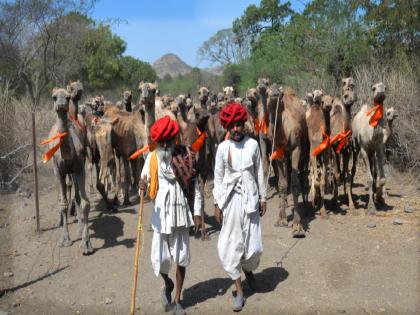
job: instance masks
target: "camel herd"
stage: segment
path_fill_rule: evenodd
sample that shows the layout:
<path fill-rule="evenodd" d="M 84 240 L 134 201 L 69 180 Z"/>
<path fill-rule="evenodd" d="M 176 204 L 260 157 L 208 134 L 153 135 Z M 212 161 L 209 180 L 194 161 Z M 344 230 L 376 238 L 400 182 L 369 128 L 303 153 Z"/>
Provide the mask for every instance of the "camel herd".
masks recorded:
<path fill-rule="evenodd" d="M 80 227 L 81 247 L 85 255 L 94 252 L 89 239 L 88 220 L 90 204 L 85 187 L 86 174 L 90 176 L 91 189 L 94 182 L 109 212 L 116 210 L 122 192 L 124 205 L 130 204 L 130 189 L 136 190 L 146 154 L 157 146 L 151 140 L 149 132 L 155 120 L 166 115 L 177 121 L 180 127 L 179 142 L 192 148 L 195 153 L 201 194 L 208 196 L 217 146 L 229 136 L 220 124 L 219 112 L 227 104 L 234 101 L 242 104 L 248 112 L 248 119 L 245 125 L 247 135 L 256 139 L 260 146 L 266 178 L 279 195 L 279 215 L 275 226 L 288 226 L 286 211 L 288 193 L 293 197 L 292 233 L 295 238 L 305 236 L 301 221 L 305 209 L 312 208 L 319 211 L 322 218 L 328 218 L 324 200 L 325 194 L 333 193 L 333 205 L 338 206 L 338 190 L 341 185 L 351 212 L 356 209 L 352 191 L 358 156 L 361 152 L 366 165 L 369 191 L 368 213 L 375 214 L 375 203 L 385 203 L 383 194 L 385 182 L 384 164 L 385 154 L 384 146 L 392 131 L 392 121 L 397 116 L 393 108 L 383 109 L 386 87 L 382 82 L 372 86 L 372 104 L 364 104 L 352 119 L 351 108 L 357 99 L 353 77 L 343 79 L 340 97 L 329 95 L 322 90 L 315 90 L 307 94 L 304 99 L 299 98 L 291 88 L 272 84 L 268 79 L 260 78 L 255 88 L 249 88 L 243 98 L 238 97 L 232 87 L 224 87 L 222 92 L 212 93 L 207 87 L 200 87 L 197 92 L 199 101 L 194 103 L 189 95 L 161 96 L 156 83 L 140 82 L 138 90 L 140 95 L 138 104 L 132 105 L 132 91 L 123 91 L 121 100 L 114 105 L 105 101 L 103 97 L 96 97 L 85 104 L 79 106 L 84 86 L 78 81 L 70 83 L 66 88 L 54 88 L 52 95 L 56 120 L 45 143 L 49 145 L 49 150 L 44 156 L 44 162 L 53 159 L 54 172 L 59 181 L 60 223 L 64 229 L 59 241 L 59 246 L 71 246 L 67 223 L 68 212 L 74 204 Z M 201 215 L 196 223 L 196 234 L 200 231 L 203 239 L 208 238 L 204 221 L 204 197 Z"/>

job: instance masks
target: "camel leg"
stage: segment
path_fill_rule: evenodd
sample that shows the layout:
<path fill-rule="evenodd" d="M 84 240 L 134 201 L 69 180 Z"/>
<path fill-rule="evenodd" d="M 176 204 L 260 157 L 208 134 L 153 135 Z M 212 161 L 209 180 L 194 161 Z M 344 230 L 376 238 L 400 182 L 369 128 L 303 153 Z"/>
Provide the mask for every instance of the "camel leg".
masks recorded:
<path fill-rule="evenodd" d="M 97 173 L 96 182 L 96 187 L 102 197 L 102 198 L 106 205 L 108 211 L 116 212 L 116 210 L 113 206 L 111 202 L 109 201 L 107 196 L 107 192 L 104 185 L 101 181 L 101 179 L 100 175 L 104 175 L 102 174 L 100 174 L 100 167 L 98 163 L 95 163 L 96 173 Z M 109 176 L 106 174 L 103 176 L 105 180 Z"/>
<path fill-rule="evenodd" d="M 288 225 L 287 217 L 286 213 L 287 199 L 287 179 L 285 167 L 286 167 L 284 161 L 279 161 L 278 163 L 279 175 L 278 179 L 279 195 L 280 199 L 279 210 L 279 216 L 277 221 L 274 226 L 281 227 L 287 227 Z"/>
<path fill-rule="evenodd" d="M 340 181 L 343 183 L 340 164 L 341 157 L 339 153 L 333 152 L 333 157 L 331 161 L 330 165 L 332 165 L 333 171 L 333 202 L 336 208 L 338 205 L 338 188 Z"/>
<path fill-rule="evenodd" d="M 94 193 L 93 182 L 94 184 L 93 173 L 93 165 L 94 163 L 92 154 L 92 150 L 88 147 L 86 148 L 87 158 L 87 163 L 88 171 L 90 178 L 89 187 L 89 191 L 92 195 Z"/>
<path fill-rule="evenodd" d="M 351 149 L 347 147 L 343 153 L 343 171 L 342 169 L 343 175 L 343 184 L 344 194 L 347 195 L 348 201 L 349 210 L 353 212 L 354 212 L 355 208 L 352 195 L 352 189 L 347 189 L 347 184 L 349 183 L 351 187 L 352 183 L 351 175 L 349 172 L 349 163 L 351 156 Z"/>
<path fill-rule="evenodd" d="M 367 204 L 368 210 L 368 214 L 373 215 L 377 212 L 376 211 L 374 204 L 374 197 L 373 193 L 374 189 L 374 167 L 375 169 L 374 163 L 373 154 L 369 154 L 369 153 L 364 150 L 366 149 L 361 148 L 361 150 L 362 156 L 368 169 L 366 173 L 367 179 L 368 191 L 369 189 L 368 196 Z"/>
<path fill-rule="evenodd" d="M 310 158 L 311 178 L 311 185 L 309 194 L 310 198 L 312 201 L 312 205 L 315 210 L 317 207 L 317 197 L 319 189 L 319 177 L 318 173 L 319 171 L 317 165 L 316 157 L 311 156 Z"/>
<path fill-rule="evenodd" d="M 82 223 L 83 227 L 82 232 L 82 239 L 79 247 L 83 250 L 83 254 L 87 255 L 93 253 L 93 249 L 90 240 L 88 225 L 88 221 L 90 209 L 90 202 L 87 196 L 85 188 L 85 174 L 82 170 L 81 172 L 75 174 L 74 177 L 77 182 L 77 187 L 78 185 L 81 200 L 81 204 L 80 206 L 83 213 L 82 216 Z"/>
<path fill-rule="evenodd" d="M 328 215 L 325 206 L 325 190 L 327 185 L 328 179 L 328 173 L 327 156 L 328 152 L 324 153 L 323 153 L 319 160 L 321 161 L 322 165 L 318 166 L 321 171 L 320 182 L 320 190 L 319 188 L 320 194 L 320 210 L 321 218 L 323 219 L 327 219 Z"/>
<path fill-rule="evenodd" d="M 305 235 L 301 222 L 301 216 L 302 218 L 301 210 L 298 203 L 298 198 L 300 194 L 300 183 L 298 173 L 299 173 L 299 169 L 300 156 L 301 152 L 300 148 L 295 148 L 292 153 L 291 160 L 291 173 L 290 177 L 291 187 L 291 191 L 293 198 L 293 229 L 292 234 L 293 232 L 293 237 L 304 237 Z"/>
<path fill-rule="evenodd" d="M 209 240 L 209 236 L 208 236 L 206 227 L 205 222 L 205 202 L 204 193 L 205 179 L 199 179 L 200 193 L 202 197 L 201 212 L 201 217 L 199 227 L 200 225 L 202 236 L 201 240 Z M 198 233 L 198 229 L 197 228 L 196 233 Z"/>
<path fill-rule="evenodd" d="M 138 172 L 139 166 L 139 159 L 133 159 L 135 160 L 131 160 L 129 164 L 130 164 L 131 168 L 131 175 L 133 182 L 131 183 L 130 184 L 132 190 L 136 192 L 138 191 L 138 185 L 140 177 Z"/>
<path fill-rule="evenodd" d="M 131 180 L 130 176 L 130 172 L 129 163 L 126 159 L 123 160 L 124 170 L 124 183 L 123 188 L 124 198 L 123 205 L 125 205 L 125 206 L 130 204 L 129 195 L 129 189 Z"/>
<path fill-rule="evenodd" d="M 58 242 L 58 246 L 61 247 L 65 246 L 66 247 L 71 246 L 72 243 L 70 239 L 67 222 L 67 216 L 69 204 L 68 203 L 67 194 L 67 190 L 66 175 L 64 174 L 58 174 L 59 180 L 59 195 L 60 213 L 62 225 L 62 233 L 60 237 Z"/>
<path fill-rule="evenodd" d="M 263 168 L 264 174 L 266 177 L 267 173 L 268 175 L 269 165 L 267 157 L 267 149 L 266 142 L 264 138 L 264 136 L 261 131 L 259 134 L 259 138 L 260 150 L 262 156 Z"/>
<path fill-rule="evenodd" d="M 385 173 L 384 169 L 385 155 L 384 145 L 381 141 L 377 146 L 376 151 L 377 163 L 377 167 L 379 174 L 379 181 L 378 186 L 376 190 L 376 202 L 384 204 L 385 202 L 383 196 L 384 186 L 386 183 Z"/>

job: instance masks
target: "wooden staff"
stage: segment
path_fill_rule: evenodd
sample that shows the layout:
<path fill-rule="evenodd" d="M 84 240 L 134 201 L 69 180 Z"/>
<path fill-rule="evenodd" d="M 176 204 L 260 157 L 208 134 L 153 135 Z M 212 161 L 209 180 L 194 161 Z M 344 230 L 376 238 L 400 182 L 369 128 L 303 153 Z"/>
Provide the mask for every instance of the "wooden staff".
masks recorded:
<path fill-rule="evenodd" d="M 131 300 L 130 315 L 134 315 L 135 311 L 136 295 L 137 286 L 138 272 L 138 265 L 140 250 L 140 238 L 142 230 L 142 215 L 144 204 L 144 192 L 145 191 L 141 190 L 140 197 L 140 203 L 138 213 L 137 235 L 136 242 L 136 250 L 134 263 L 134 267 L 133 282 Z"/>

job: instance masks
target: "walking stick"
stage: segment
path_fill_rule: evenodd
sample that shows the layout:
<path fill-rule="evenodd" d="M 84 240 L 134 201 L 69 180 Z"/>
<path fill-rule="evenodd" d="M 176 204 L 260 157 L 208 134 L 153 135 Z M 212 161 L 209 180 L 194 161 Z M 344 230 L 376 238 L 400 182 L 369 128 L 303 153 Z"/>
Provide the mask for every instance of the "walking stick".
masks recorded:
<path fill-rule="evenodd" d="M 131 299 L 130 314 L 130 315 L 134 315 L 135 311 L 136 295 L 137 286 L 138 272 L 138 265 L 140 250 L 140 238 L 142 231 L 142 215 L 144 204 L 144 192 L 145 191 L 141 190 L 140 197 L 140 203 L 138 213 L 137 233 L 136 244 L 136 250 L 135 254 L 134 267 L 133 282 Z"/>

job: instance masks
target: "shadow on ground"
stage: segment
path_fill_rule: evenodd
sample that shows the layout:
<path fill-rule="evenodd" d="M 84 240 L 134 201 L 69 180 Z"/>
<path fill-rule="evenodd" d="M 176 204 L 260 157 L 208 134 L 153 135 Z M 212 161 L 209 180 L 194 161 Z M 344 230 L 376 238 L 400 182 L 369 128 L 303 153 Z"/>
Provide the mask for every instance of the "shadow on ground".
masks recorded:
<path fill-rule="evenodd" d="M 224 295 L 233 283 L 233 280 L 226 278 L 216 278 L 198 283 L 184 290 L 183 295 L 183 303 L 186 307 L 190 307 L 200 303 L 202 303 L 209 299 Z M 255 274 L 257 285 L 257 289 L 256 293 L 266 293 L 274 291 L 279 283 L 285 280 L 289 274 L 283 267 L 271 267 L 265 269 L 261 272 Z M 247 286 L 245 280 L 243 283 L 245 297 L 248 297 L 254 294 Z"/>

